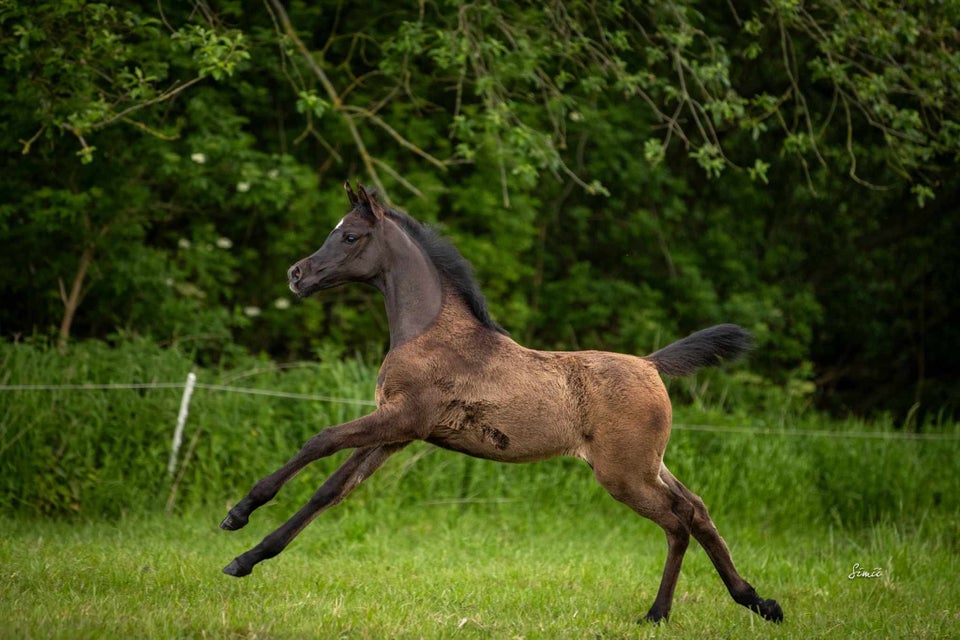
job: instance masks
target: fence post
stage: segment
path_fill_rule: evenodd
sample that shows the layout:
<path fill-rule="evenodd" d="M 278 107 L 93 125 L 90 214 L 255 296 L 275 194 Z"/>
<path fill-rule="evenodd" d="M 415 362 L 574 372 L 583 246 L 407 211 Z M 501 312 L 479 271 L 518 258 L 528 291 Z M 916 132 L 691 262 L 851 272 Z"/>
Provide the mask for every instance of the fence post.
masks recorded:
<path fill-rule="evenodd" d="M 176 468 L 179 451 L 182 444 L 182 437 L 185 424 L 188 414 L 190 401 L 196 382 L 196 375 L 191 370 L 188 374 L 179 410 L 176 427 L 173 435 L 172 448 L 168 465 L 168 475 L 172 478 Z"/>

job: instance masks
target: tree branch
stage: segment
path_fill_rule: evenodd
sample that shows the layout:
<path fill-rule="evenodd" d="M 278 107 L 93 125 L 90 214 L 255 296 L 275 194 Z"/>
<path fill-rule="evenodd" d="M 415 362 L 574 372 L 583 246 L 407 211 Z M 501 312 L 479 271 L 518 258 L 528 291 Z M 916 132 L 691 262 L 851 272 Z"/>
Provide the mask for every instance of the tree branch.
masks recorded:
<path fill-rule="evenodd" d="M 320 83 L 330 100 L 333 109 L 341 115 L 347 127 L 370 178 L 386 198 L 386 192 L 375 167 L 374 162 L 364 143 L 352 116 L 345 109 L 340 95 L 323 69 L 297 34 L 284 7 L 279 0 L 266 0 L 279 20 L 284 33 L 300 52 L 308 66 Z"/>
<path fill-rule="evenodd" d="M 409 141 L 401 135 L 381 118 L 375 114 L 363 108 L 350 105 L 344 105 L 342 110 L 356 113 L 378 125 L 392 137 L 403 147 L 413 152 L 426 160 L 441 170 L 446 171 L 447 167 L 445 163 Z"/>

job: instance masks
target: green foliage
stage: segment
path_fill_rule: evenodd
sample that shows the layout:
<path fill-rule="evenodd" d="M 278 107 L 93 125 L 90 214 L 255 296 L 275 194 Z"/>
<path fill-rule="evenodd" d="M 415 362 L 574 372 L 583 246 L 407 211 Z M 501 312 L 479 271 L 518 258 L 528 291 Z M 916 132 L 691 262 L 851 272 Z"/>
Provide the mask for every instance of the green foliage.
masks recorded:
<path fill-rule="evenodd" d="M 753 372 L 775 383 L 816 381 L 818 402 L 837 411 L 954 411 L 959 372 L 947 355 L 957 346 L 957 265 L 956 162 L 960 148 L 957 54 L 942 43 L 956 40 L 957 9 L 948 3 L 915 10 L 882 2 L 760 3 L 750 11 L 690 0 L 638 5 L 549 2 L 544 5 L 454 2 L 435 7 L 383 5 L 378 12 L 332 2 L 282 4 L 230 0 L 216 5 L 7 1 L 0 9 L 0 147 L 7 152 L 0 163 L 0 330 L 4 337 L 56 335 L 65 349 L 71 337 L 146 336 L 166 344 L 190 342 L 210 364 L 240 348 L 282 359 L 307 357 L 322 343 L 377 358 L 385 343 L 385 317 L 375 293 L 354 288 L 293 304 L 283 282 L 286 266 L 315 249 L 346 207 L 338 186 L 348 177 L 374 184 L 417 217 L 440 224 L 475 265 L 497 319 L 532 347 L 588 347 L 642 353 L 711 322 L 739 321 L 759 336 Z"/>
<path fill-rule="evenodd" d="M 26 155 L 42 134 L 51 143 L 58 131 L 71 133 L 81 145 L 80 155 L 82 164 L 92 163 L 94 147 L 85 140 L 94 132 L 119 121 L 134 125 L 167 139 L 177 136 L 177 126 L 151 131 L 149 125 L 132 119 L 132 114 L 169 100 L 206 75 L 222 81 L 235 73 L 238 65 L 249 58 L 242 31 L 218 32 L 201 24 L 188 24 L 170 33 L 163 17 L 143 13 L 135 6 L 70 1 L 33 4 L 14 2 L 5 3 L 0 19 L 7 37 L 3 38 L 3 66 L 16 80 L 3 87 L 20 100 L 33 102 L 41 108 L 30 116 L 41 129 L 29 140 L 20 140 Z"/>
<path fill-rule="evenodd" d="M 148 382 L 183 382 L 188 371 L 195 370 L 199 382 L 326 396 L 360 403 L 309 401 L 195 389 L 175 475 L 166 470 L 183 389 L 0 391 L 0 447 L 7 472 L 0 479 L 0 510 L 10 513 L 111 517 L 124 513 L 220 507 L 239 498 L 256 480 L 283 464 L 314 432 L 370 411 L 376 368 L 325 350 L 316 354 L 318 362 L 281 367 L 263 359 L 237 356 L 230 367 L 197 368 L 187 344 L 164 350 L 140 340 L 109 347 L 100 342 L 75 343 L 68 355 L 32 344 L 5 345 L 0 353 L 4 385 Z M 745 518 L 785 526 L 797 520 L 858 531 L 878 523 L 902 523 L 952 518 L 960 509 L 958 477 L 943 472 L 960 453 L 960 440 L 926 441 L 867 440 L 843 436 L 872 431 L 880 435 L 896 433 L 891 422 L 828 421 L 809 410 L 809 390 L 799 386 L 778 387 L 744 371 L 731 375 L 702 376 L 672 386 L 673 397 L 691 396 L 693 405 L 675 408 L 676 429 L 664 461 L 680 479 L 705 497 L 716 517 Z M 528 501 L 532 504 L 555 503 L 573 517 L 605 496 L 585 464 L 571 458 L 530 465 L 505 465 L 450 453 L 424 445 L 413 445 L 377 475 L 378 497 L 361 498 L 356 510 L 374 513 L 429 501 Z M 319 461 L 282 491 L 268 512 L 282 520 L 304 503 L 345 454 Z M 684 424 L 706 424 L 737 429 L 750 428 L 807 432 L 836 431 L 834 436 L 684 431 Z M 927 424 L 926 428 L 957 436 L 951 425 Z"/>
<path fill-rule="evenodd" d="M 174 480 L 167 473 L 167 463 L 183 389 L 136 390 L 78 391 L 0 391 L 3 420 L 0 426 L 0 446 L 5 464 L 18 472 L 5 474 L 0 487 L 2 509 L 58 516 L 71 513 L 110 515 L 163 508 Z M 190 505 L 229 500 L 238 488 L 283 461 L 322 426 L 335 424 L 360 414 L 363 406 L 265 400 L 261 396 L 216 394 L 198 389 L 193 398 L 185 439 L 195 443 L 189 459 L 184 460 L 179 497 Z M 3 384 L 30 384 L 42 379 L 49 384 L 102 384 L 122 382 L 184 382 L 197 352 L 177 348 L 161 349 L 141 339 L 111 347 L 101 342 L 77 343 L 66 357 L 53 349 L 25 344 L 7 344 L 2 349 Z M 305 363 L 281 376 L 282 369 L 267 361 L 237 355 L 230 370 L 197 370 L 199 382 L 242 385 L 370 401 L 375 371 L 356 362 L 342 363 L 331 354 L 321 353 L 322 365 Z M 329 472 L 336 461 L 327 461 L 319 466 Z"/>

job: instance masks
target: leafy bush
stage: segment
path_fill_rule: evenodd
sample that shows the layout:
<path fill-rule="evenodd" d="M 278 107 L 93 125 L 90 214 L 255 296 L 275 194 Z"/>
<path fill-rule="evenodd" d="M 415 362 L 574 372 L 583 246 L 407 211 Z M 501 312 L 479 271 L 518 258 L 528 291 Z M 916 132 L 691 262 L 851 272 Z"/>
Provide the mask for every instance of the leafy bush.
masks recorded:
<path fill-rule="evenodd" d="M 166 508 L 221 511 L 245 494 L 254 481 L 281 465 L 316 431 L 368 412 L 376 373 L 375 367 L 330 351 L 317 352 L 315 362 L 280 366 L 268 360 L 241 355 L 226 368 L 200 368 L 182 347 L 159 348 L 147 341 L 135 340 L 109 346 L 101 342 L 75 342 L 68 357 L 40 344 L 3 344 L 0 354 L 3 385 L 151 382 L 181 382 L 192 369 L 202 382 L 341 398 L 361 403 L 319 402 L 195 389 L 176 473 L 168 476 L 167 467 L 182 389 L 0 391 L 0 446 L 5 472 L 0 478 L 0 510 L 13 513 L 110 517 L 129 511 L 157 512 Z M 664 460 L 678 478 L 703 497 L 719 521 L 734 517 L 766 528 L 797 519 L 856 530 L 882 521 L 958 534 L 948 526 L 960 513 L 960 479 L 949 470 L 960 451 L 960 440 L 911 441 L 757 433 L 751 430 L 896 434 L 891 422 L 829 421 L 770 389 L 759 393 L 752 378 L 729 374 L 726 379 L 700 380 L 696 404 L 675 403 L 675 430 Z M 415 443 L 386 465 L 370 482 L 376 489 L 360 493 L 345 512 L 367 518 L 431 501 L 470 503 L 494 511 L 509 503 L 555 504 L 575 518 L 595 510 L 614 511 L 623 507 L 608 498 L 583 462 L 566 458 L 528 465 L 507 465 L 475 459 Z M 291 516 L 344 457 L 346 452 L 315 463 L 288 484 L 262 516 L 272 522 Z M 704 424 L 735 429 L 726 433 L 692 431 L 683 426 Z M 938 425 L 941 433 L 960 437 L 957 426 Z M 754 402 L 766 396 L 766 407 Z"/>
<path fill-rule="evenodd" d="M 379 11 L 331 0 L 294 3 L 225 0 L 199 10 L 191 3 L 45 1 L 4 3 L 0 13 L 0 174 L 0 337 L 57 336 L 57 341 L 135 335 L 188 346 L 209 366 L 235 346 L 281 359 L 306 358 L 323 342 L 376 357 L 384 344 L 382 303 L 371 293 L 355 288 L 291 306 L 283 275 L 290 263 L 315 249 L 345 209 L 340 186 L 347 178 L 374 184 L 417 217 L 440 224 L 476 266 L 496 319 L 526 343 L 549 348 L 597 347 L 639 354 L 713 322 L 733 321 L 750 327 L 761 345 L 751 371 L 778 385 L 792 377 L 817 385 L 816 403 L 840 413 L 894 410 L 900 418 L 956 410 L 958 323 L 959 226 L 957 222 L 960 69 L 947 42 L 956 41 L 957 3 L 935 3 L 921 11 L 881 2 L 760 2 L 749 9 L 689 0 L 635 6 L 453 2 L 427 10 L 416 2 Z"/>

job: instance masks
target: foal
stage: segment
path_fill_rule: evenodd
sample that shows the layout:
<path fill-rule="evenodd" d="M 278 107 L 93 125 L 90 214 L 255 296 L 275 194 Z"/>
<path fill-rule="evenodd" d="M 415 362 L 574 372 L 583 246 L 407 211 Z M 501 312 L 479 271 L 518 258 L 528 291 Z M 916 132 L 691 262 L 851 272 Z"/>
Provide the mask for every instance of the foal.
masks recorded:
<path fill-rule="evenodd" d="M 256 564 L 280 553 L 319 513 L 342 500 L 392 454 L 416 439 L 477 457 L 507 462 L 528 462 L 571 455 L 583 459 L 612 496 L 665 529 L 669 548 L 660 587 L 645 620 L 655 622 L 668 618 L 682 560 L 692 534 L 705 549 L 734 600 L 769 620 L 782 622 L 782 609 L 775 600 L 763 600 L 739 574 L 701 499 L 679 482 L 661 462 L 670 433 L 672 409 L 660 375 L 689 375 L 700 367 L 738 358 L 750 348 L 750 335 L 735 325 L 719 325 L 698 332 L 643 358 L 599 351 L 545 352 L 530 350 L 514 342 L 490 316 L 470 266 L 451 244 L 406 214 L 385 207 L 359 185 L 356 191 L 345 185 L 351 208 L 316 253 L 296 263 L 287 271 L 291 290 L 300 297 L 350 282 L 369 283 L 384 293 L 391 343 L 377 379 L 376 410 L 364 417 L 319 431 L 287 464 L 258 482 L 230 511 L 220 526 L 231 531 L 245 526 L 251 513 L 274 497 L 282 485 L 311 462 L 346 448 L 355 450 L 297 513 L 257 545 L 231 562 L 223 572 L 238 577 L 249 575 Z"/>

